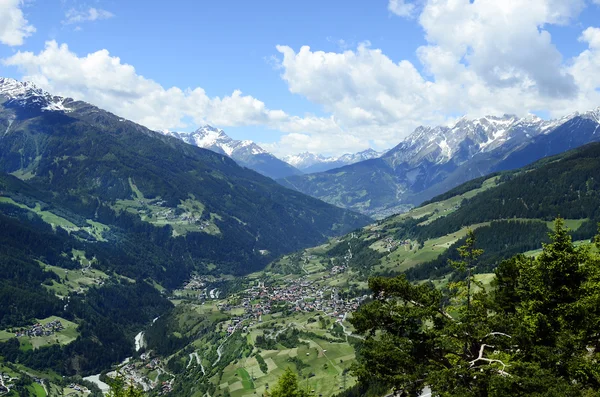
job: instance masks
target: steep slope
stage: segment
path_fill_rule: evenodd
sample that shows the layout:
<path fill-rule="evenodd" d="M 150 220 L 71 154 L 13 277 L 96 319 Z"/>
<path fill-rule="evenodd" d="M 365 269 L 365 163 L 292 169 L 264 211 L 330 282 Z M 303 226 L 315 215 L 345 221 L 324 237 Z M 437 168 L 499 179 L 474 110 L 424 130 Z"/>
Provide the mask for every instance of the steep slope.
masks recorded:
<path fill-rule="evenodd" d="M 520 169 L 495 173 L 469 181 L 422 204 L 406 213 L 392 216 L 343 237 L 330 240 L 328 245 L 307 249 L 303 253 L 286 256 L 272 264 L 271 268 L 284 272 L 301 272 L 303 262 L 306 268 L 318 268 L 330 264 L 346 266 L 360 274 L 353 279 L 364 280 L 374 274 L 393 275 L 405 272 L 411 281 L 430 280 L 446 283 L 452 270 L 447 260 L 458 260 L 457 248 L 464 244 L 467 228 L 474 230 L 478 248 L 485 250 L 477 264 L 477 273 L 489 273 L 500 261 L 516 254 L 539 250 L 542 243 L 548 242 L 548 233 L 555 217 L 563 217 L 572 231 L 573 239 L 584 243 L 597 234 L 600 218 L 600 143 L 592 143 L 559 155 L 545 158 Z"/>
<path fill-rule="evenodd" d="M 141 328 L 165 313 L 173 305 L 164 294 L 178 287 L 194 273 L 227 279 L 259 269 L 281 254 L 324 241 L 329 236 L 347 232 L 368 223 L 370 219 L 282 187 L 269 178 L 238 165 L 230 158 L 154 132 L 83 102 L 52 96 L 34 86 L 0 78 L 0 264 L 0 361 L 20 364 L 37 371 L 50 371 L 63 375 L 97 373 L 133 354 L 133 338 Z M 22 336 L 22 331 L 50 321 L 61 321 L 68 329 L 46 330 L 38 337 Z"/>
<path fill-rule="evenodd" d="M 406 139 L 375 162 L 371 161 L 356 164 L 322 173 L 280 179 L 282 184 L 344 208 L 350 208 L 380 218 L 419 203 L 469 180 L 495 171 L 516 168 L 548 155 L 559 153 L 586 143 L 600 140 L 600 136 L 597 132 L 599 109 L 581 114 L 574 114 L 558 120 L 546 121 L 533 116 L 521 119 L 514 116 L 488 117 L 476 120 L 461 119 L 453 127 L 419 127 Z"/>
<path fill-rule="evenodd" d="M 231 139 L 223 130 L 207 125 L 191 133 L 175 132 L 165 132 L 166 135 L 173 136 L 187 143 L 219 153 L 231 157 L 240 165 L 254 170 L 264 175 L 275 179 L 295 175 L 300 175 L 303 173 L 284 161 L 277 158 L 253 142 L 248 140 L 241 141 Z"/>
<path fill-rule="evenodd" d="M 270 179 L 238 166 L 233 160 L 210 151 L 191 146 L 120 118 L 86 103 L 53 97 L 28 85 L 20 86 L 12 80 L 1 80 L 0 95 L 5 100 L 0 105 L 0 127 L 4 132 L 0 139 L 0 171 L 16 175 L 38 189 L 58 196 L 76 212 L 89 218 L 103 214 L 108 218 L 129 214 L 136 216 L 151 228 L 167 228 L 173 240 L 164 244 L 187 244 L 194 261 L 198 266 L 233 272 L 246 271 L 264 265 L 271 256 L 317 242 L 331 235 L 353 229 L 368 222 L 368 218 L 347 212 L 281 187 Z M 58 100 L 62 108 L 56 111 L 50 108 Z"/>
<path fill-rule="evenodd" d="M 356 153 L 350 153 L 339 156 L 327 157 L 306 152 L 295 155 L 286 156 L 282 159 L 305 173 L 311 173 L 322 172 L 363 161 L 380 157 L 386 152 L 378 152 L 373 149 L 369 149 Z"/>

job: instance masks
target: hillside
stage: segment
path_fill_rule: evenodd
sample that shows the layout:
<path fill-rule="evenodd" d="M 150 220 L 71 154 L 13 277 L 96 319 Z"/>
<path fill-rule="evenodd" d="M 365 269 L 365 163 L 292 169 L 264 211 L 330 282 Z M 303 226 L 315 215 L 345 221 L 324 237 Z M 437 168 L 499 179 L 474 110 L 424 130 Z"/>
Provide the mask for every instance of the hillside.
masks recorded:
<path fill-rule="evenodd" d="M 86 218 L 105 223 L 118 223 L 121 218 L 139 218 L 148 228 L 172 237 L 168 244 L 185 244 L 197 268 L 217 267 L 221 272 L 237 272 L 243 269 L 259 268 L 281 253 L 317 243 L 329 236 L 343 233 L 369 222 L 368 218 L 336 208 L 319 201 L 283 188 L 271 180 L 247 169 L 240 167 L 231 159 L 146 129 L 86 103 L 60 99 L 65 110 L 47 110 L 50 95 L 34 90 L 10 96 L 0 107 L 0 125 L 5 131 L 0 141 L 0 171 L 15 175 L 41 191 L 60 197 L 61 205 Z"/>
<path fill-rule="evenodd" d="M 407 209 L 470 180 L 493 172 L 519 168 L 544 157 L 557 154 L 600 139 L 600 135 L 596 133 L 600 127 L 600 108 L 584 113 L 576 113 L 561 119 L 546 121 L 536 117 L 519 118 L 508 115 L 501 117 L 487 117 L 475 120 L 461 119 L 452 127 L 419 127 L 401 143 L 381 157 L 320 173 L 283 178 L 279 180 L 281 184 L 344 208 L 349 208 L 380 219 Z"/>
<path fill-rule="evenodd" d="M 462 244 L 468 227 L 474 229 L 479 242 L 485 251 L 479 268 L 481 272 L 489 272 L 500 260 L 518 253 L 538 250 L 547 239 L 548 228 L 554 218 L 560 216 L 566 219 L 575 240 L 588 240 L 595 235 L 600 217 L 600 185 L 597 180 L 600 167 L 600 144 L 593 143 L 557 156 L 546 158 L 518 170 L 500 172 L 472 180 L 430 200 L 404 214 L 389 217 L 342 238 L 333 240 L 326 251 L 317 250 L 318 255 L 310 250 L 304 256 L 312 256 L 311 263 L 345 263 L 366 276 L 374 274 L 391 275 L 406 271 L 412 280 L 421 280 L 445 277 L 451 270 L 446 263 L 449 258 L 456 259 L 456 248 Z M 275 266 L 299 272 L 301 262 L 290 259 L 298 256 L 292 256 L 276 262 Z"/>
<path fill-rule="evenodd" d="M 261 269 L 279 255 L 322 242 L 331 236 L 344 233 L 366 224 L 370 219 L 284 188 L 268 178 L 238 165 L 228 157 L 196 147 L 152 131 L 88 104 L 50 95 L 30 85 L 3 78 L 0 82 L 0 127 L 4 132 L 0 139 L 0 260 L 3 264 L 0 293 L 0 328 L 0 354 L 6 361 L 23 365 L 33 371 L 46 371 L 66 375 L 97 373 L 133 353 L 133 335 L 173 306 L 164 294 L 183 283 L 193 273 L 227 278 Z M 43 329 L 43 337 L 34 335 L 36 325 L 52 323 L 59 318 L 64 329 Z"/>
<path fill-rule="evenodd" d="M 578 245 L 588 245 L 600 218 L 600 186 L 595 180 L 600 168 L 600 144 L 590 144 L 581 148 L 553 157 L 546 158 L 519 170 L 496 173 L 467 182 L 404 214 L 392 216 L 341 237 L 331 239 L 324 244 L 286 255 L 274 261 L 265 269 L 242 278 L 217 280 L 195 277 L 171 294 L 170 299 L 176 306 L 146 329 L 146 349 L 151 356 L 142 355 L 127 366 L 128 379 L 144 379 L 155 386 L 158 376 L 146 366 L 154 357 L 163 359 L 162 369 L 171 373 L 169 387 L 174 395 L 228 394 L 237 397 L 260 394 L 271 387 L 287 367 L 293 367 L 299 375 L 302 387 L 324 396 L 332 396 L 357 384 L 349 369 L 360 355 L 362 336 L 356 334 L 350 321 L 354 313 L 370 296 L 367 279 L 377 275 L 391 276 L 403 273 L 416 285 L 430 282 L 444 292 L 449 282 L 463 277 L 448 266 L 448 259 L 458 259 L 456 248 L 464 243 L 468 228 L 474 230 L 478 247 L 485 250 L 475 269 L 478 288 L 489 288 L 494 276 L 492 272 L 500 261 L 519 253 L 532 257 L 539 255 L 542 242 L 547 242 L 554 218 L 561 214 Z"/>

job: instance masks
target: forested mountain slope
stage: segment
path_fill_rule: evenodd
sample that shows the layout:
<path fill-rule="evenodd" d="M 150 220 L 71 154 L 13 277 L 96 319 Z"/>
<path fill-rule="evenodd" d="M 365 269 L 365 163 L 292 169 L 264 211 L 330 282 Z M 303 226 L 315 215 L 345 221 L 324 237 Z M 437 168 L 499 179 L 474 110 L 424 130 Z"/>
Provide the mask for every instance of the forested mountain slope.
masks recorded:
<path fill-rule="evenodd" d="M 339 209 L 320 201 L 284 188 L 267 178 L 239 166 L 228 157 L 204 150 L 152 131 L 85 103 L 61 99 L 61 110 L 49 110 L 49 104 L 57 100 L 42 91 L 16 82 L 22 93 L 8 92 L 0 108 L 0 128 L 5 131 L 0 139 L 0 171 L 18 176 L 29 184 L 60 199 L 61 203 L 83 217 L 109 223 L 127 214 L 137 215 L 149 226 L 159 227 L 164 235 L 172 235 L 165 243 L 169 245 L 185 245 L 196 267 L 216 266 L 223 272 L 257 269 L 279 254 L 317 243 L 326 237 L 351 230 L 368 222 L 368 218 Z"/>
<path fill-rule="evenodd" d="M 98 372 L 133 353 L 133 335 L 173 305 L 165 297 L 167 291 L 179 287 L 191 274 L 238 275 L 260 269 L 281 254 L 318 243 L 366 224 L 370 219 L 282 187 L 270 179 L 238 165 L 230 158 L 152 131 L 88 104 L 50 95 L 32 85 L 0 78 L 0 264 L 0 356 L 7 362 L 20 363 L 34 369 L 51 369 L 60 374 L 88 374 Z M 63 322 L 57 331 L 37 328 L 57 321 Z M 40 338 L 14 337 L 26 332 L 40 332 Z"/>
<path fill-rule="evenodd" d="M 501 117 L 488 117 L 472 120 L 462 118 L 453 126 L 419 127 L 401 143 L 378 159 L 364 161 L 344 167 L 314 174 L 288 177 L 280 180 L 283 185 L 314 196 L 344 208 L 349 208 L 379 218 L 403 211 L 474 178 L 498 171 L 519 168 L 544 157 L 557 154 L 600 139 L 600 108 L 582 113 L 575 113 L 560 119 L 547 121 L 533 116 L 524 118 L 508 115 Z"/>
<path fill-rule="evenodd" d="M 496 173 L 470 181 L 430 200 L 407 213 L 387 218 L 344 237 L 331 241 L 326 251 L 313 249 L 305 251 L 313 263 L 325 263 L 332 260 L 336 263 L 345 264 L 361 272 L 364 277 L 374 274 L 391 275 L 406 272 L 410 280 L 423 280 L 443 277 L 451 272 L 447 259 L 457 259 L 456 248 L 463 244 L 467 228 L 474 229 L 478 242 L 485 253 L 480 259 L 478 271 L 489 272 L 503 259 L 518 253 L 538 250 L 548 239 L 547 235 L 552 220 L 559 216 L 565 218 L 575 240 L 590 239 L 595 235 L 600 216 L 600 144 L 593 143 L 566 153 L 543 159 L 521 169 Z M 273 265 L 277 268 L 297 269 L 300 265 L 296 256 L 288 256 Z"/>

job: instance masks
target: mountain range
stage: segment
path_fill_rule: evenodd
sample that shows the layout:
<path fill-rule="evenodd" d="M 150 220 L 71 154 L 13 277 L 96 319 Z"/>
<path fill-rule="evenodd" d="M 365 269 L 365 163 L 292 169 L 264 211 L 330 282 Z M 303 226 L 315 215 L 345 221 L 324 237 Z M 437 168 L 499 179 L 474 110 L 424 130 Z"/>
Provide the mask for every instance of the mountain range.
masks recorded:
<path fill-rule="evenodd" d="M 238 397 L 266 391 L 291 364 L 299 369 L 318 395 L 339 395 L 346 383 L 333 380 L 332 365 L 338 375 L 352 368 L 360 340 L 355 329 L 346 329 L 346 316 L 358 309 L 368 293 L 365 283 L 370 276 L 403 274 L 413 282 L 428 280 L 440 288 L 456 280 L 447 259 L 458 260 L 457 248 L 464 244 L 470 227 L 483 251 L 474 269 L 479 283 L 488 280 L 497 263 L 518 253 L 533 255 L 548 238 L 549 224 L 558 214 L 564 216 L 575 240 L 584 245 L 595 234 L 600 216 L 600 143 L 592 143 L 600 133 L 600 109 L 550 121 L 510 116 L 462 119 L 450 127 L 422 127 L 385 155 L 308 176 L 315 179 L 327 174 L 339 179 L 330 192 L 343 202 L 350 191 L 366 211 L 412 205 L 436 195 L 409 212 L 371 223 L 372 218 L 332 205 L 287 188 L 231 159 L 236 151 L 263 153 L 251 143 L 227 140 L 219 130 L 206 126 L 195 136 L 207 150 L 190 137 L 190 145 L 180 136 L 153 131 L 84 102 L 52 95 L 31 84 L 0 78 L 0 369 L 15 395 L 33 395 L 37 384 L 28 373 L 57 395 L 82 384 L 94 388 L 89 395 L 100 396 L 100 390 L 79 377 L 98 373 L 108 383 L 105 373 L 118 369 L 152 395 L 167 393 L 180 396 L 229 394 Z M 385 205 L 385 185 L 404 188 Z M 295 176 L 280 180 L 285 183 L 306 178 Z M 480 177 L 458 184 L 471 175 Z"/>
<path fill-rule="evenodd" d="M 385 152 L 378 152 L 370 148 L 369 149 L 355 153 L 349 153 L 339 156 L 334 156 L 328 157 L 321 155 L 308 152 L 304 152 L 296 155 L 291 155 L 283 157 L 283 160 L 304 172 L 308 174 L 311 173 L 321 172 L 366 160 L 381 157 Z"/>
<path fill-rule="evenodd" d="M 280 250 L 293 249 L 368 222 L 368 218 L 345 211 L 285 188 L 253 171 L 240 167 L 228 157 L 190 145 L 119 117 L 87 103 L 52 95 L 30 84 L 0 78 L 0 128 L 4 131 L 0 139 L 0 172 L 12 174 L 51 196 L 60 196 L 62 202 L 77 210 L 104 207 L 116 216 L 123 212 L 138 214 L 150 225 L 171 227 L 174 237 L 198 234 L 218 245 L 236 245 L 244 251 L 246 266 L 255 260 L 266 261 L 258 251 L 275 253 Z M 182 216 L 197 220 L 186 226 L 179 224 Z M 228 237 L 228 231 L 236 234 Z"/>
<path fill-rule="evenodd" d="M 0 356 L 40 369 L 51 368 L 60 373 L 94 373 L 132 354 L 129 334 L 173 306 L 159 291 L 179 287 L 193 273 L 233 276 L 258 270 L 283 253 L 314 245 L 367 224 L 371 219 L 283 187 L 270 178 L 240 166 L 231 158 L 156 132 L 84 102 L 52 95 L 31 84 L 0 77 L 0 261 L 3 275 L 0 279 L 0 308 L 0 329 L 27 324 L 53 315 L 72 322 L 81 329 L 81 335 L 66 347 L 55 346 L 37 353 L 20 353 L 19 344 L 0 343 Z"/>
<path fill-rule="evenodd" d="M 308 176 L 295 176 L 279 179 L 281 184 L 333 204 L 379 218 L 405 210 L 471 179 L 493 172 L 521 167 L 543 157 L 560 153 L 587 143 L 600 140 L 600 108 L 586 112 L 573 114 L 556 120 L 544 120 L 535 116 L 521 118 L 511 115 L 499 117 L 490 116 L 477 119 L 460 118 L 453 126 L 419 127 L 398 145 L 379 158 L 375 158 Z"/>
<path fill-rule="evenodd" d="M 275 179 L 295 175 L 299 175 L 303 173 L 291 165 L 279 159 L 268 152 L 255 143 L 249 140 L 235 140 L 229 137 L 223 130 L 206 125 L 193 132 L 188 133 L 184 132 L 175 132 L 167 131 L 163 133 L 166 135 L 176 137 L 184 142 L 228 156 L 235 160 L 240 165 L 252 169 L 264 175 Z"/>

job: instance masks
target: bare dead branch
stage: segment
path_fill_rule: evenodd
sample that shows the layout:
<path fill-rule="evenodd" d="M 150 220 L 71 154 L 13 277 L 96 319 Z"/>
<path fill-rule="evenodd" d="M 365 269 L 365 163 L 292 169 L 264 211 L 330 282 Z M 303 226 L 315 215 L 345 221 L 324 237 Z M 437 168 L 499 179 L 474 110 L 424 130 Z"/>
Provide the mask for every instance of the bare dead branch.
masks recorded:
<path fill-rule="evenodd" d="M 497 370 L 500 375 L 505 376 L 511 376 L 510 374 L 505 371 L 507 365 L 502 362 L 501 360 L 495 359 L 491 359 L 483 357 L 484 351 L 486 347 L 494 348 L 494 346 L 485 344 L 482 344 L 479 352 L 479 356 L 475 359 L 470 362 L 470 367 L 474 366 L 476 362 L 481 361 L 487 362 L 489 364 L 497 363 L 501 364 L 503 368 L 501 370 Z"/>

